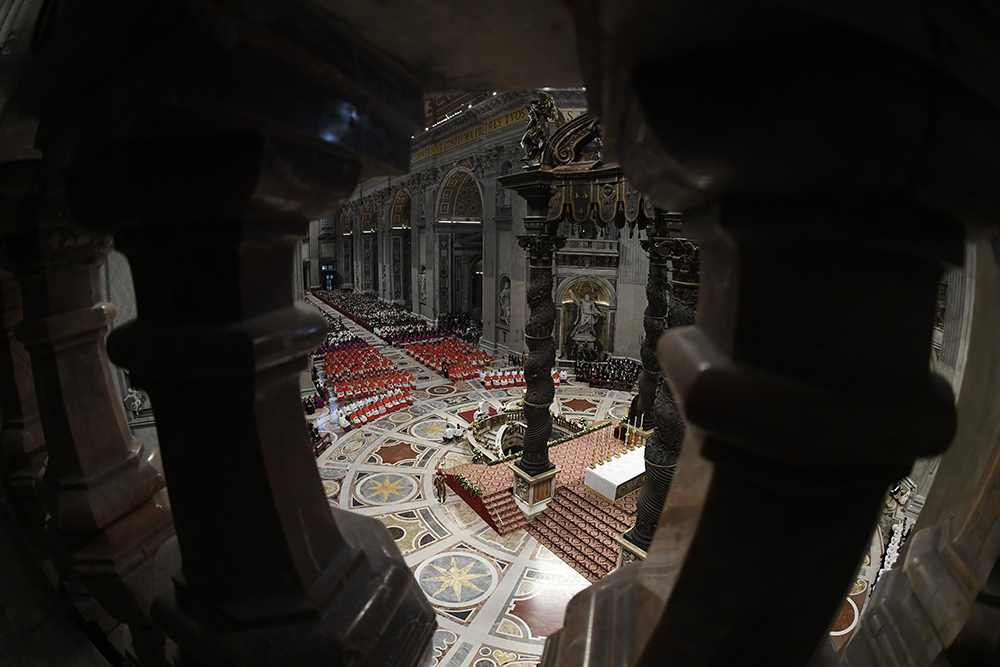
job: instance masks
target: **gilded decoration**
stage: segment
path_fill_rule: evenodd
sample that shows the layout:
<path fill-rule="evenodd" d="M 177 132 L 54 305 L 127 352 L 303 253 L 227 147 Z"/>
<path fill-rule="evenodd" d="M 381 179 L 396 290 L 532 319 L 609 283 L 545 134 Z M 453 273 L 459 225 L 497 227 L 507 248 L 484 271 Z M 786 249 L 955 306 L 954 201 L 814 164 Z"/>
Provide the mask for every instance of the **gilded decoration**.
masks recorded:
<path fill-rule="evenodd" d="M 373 200 L 369 197 L 365 203 L 362 215 L 362 232 L 374 232 L 376 229 L 376 224 L 377 220 L 376 209 Z"/>
<path fill-rule="evenodd" d="M 555 123 L 558 128 L 563 126 L 566 121 L 564 116 L 557 106 L 553 97 L 544 91 L 538 91 L 538 100 L 532 100 L 527 107 L 528 126 L 521 139 L 521 146 L 524 152 L 524 161 L 529 164 L 537 164 L 542 161 L 549 147 L 551 138 L 550 123 Z"/>
<path fill-rule="evenodd" d="M 462 170 L 456 170 L 447 177 L 441 186 L 440 195 L 438 217 L 440 221 L 481 221 L 483 212 L 482 199 L 478 185 L 473 177 L 469 172 Z"/>
<path fill-rule="evenodd" d="M 391 227 L 394 229 L 409 229 L 411 226 L 411 199 L 409 191 L 404 188 L 400 188 L 394 197 L 391 214 Z"/>
<path fill-rule="evenodd" d="M 620 229 L 628 225 L 630 229 L 643 228 L 655 217 L 656 212 L 651 202 L 626 181 L 618 166 L 581 172 L 577 171 L 555 172 L 556 177 L 553 186 L 553 194 L 549 202 L 548 220 L 568 219 L 571 224 L 580 225 L 591 219 L 604 229 L 613 225 Z"/>

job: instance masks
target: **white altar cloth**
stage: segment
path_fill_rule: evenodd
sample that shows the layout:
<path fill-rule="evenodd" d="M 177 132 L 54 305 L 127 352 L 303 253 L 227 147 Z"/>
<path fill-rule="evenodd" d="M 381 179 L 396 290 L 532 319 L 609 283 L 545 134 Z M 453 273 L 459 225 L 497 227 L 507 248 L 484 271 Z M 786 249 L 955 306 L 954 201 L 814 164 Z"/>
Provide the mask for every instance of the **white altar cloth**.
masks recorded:
<path fill-rule="evenodd" d="M 588 468 L 585 472 L 585 486 L 611 502 L 617 500 L 620 495 L 626 495 L 618 491 L 623 487 L 645 473 L 644 445 L 611 460 L 593 468 Z M 631 492 L 635 488 L 629 488 L 626 493 Z"/>

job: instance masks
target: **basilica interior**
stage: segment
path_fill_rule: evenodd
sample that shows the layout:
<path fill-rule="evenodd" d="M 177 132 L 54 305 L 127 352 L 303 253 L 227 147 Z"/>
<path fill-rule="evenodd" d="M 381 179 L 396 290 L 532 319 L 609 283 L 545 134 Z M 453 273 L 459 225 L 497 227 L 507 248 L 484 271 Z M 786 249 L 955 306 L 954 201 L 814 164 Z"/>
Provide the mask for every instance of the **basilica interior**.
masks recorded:
<path fill-rule="evenodd" d="M 0 665 L 331 665 L 422 667 L 579 667 L 737 664 L 972 667 L 1000 662 L 1000 336 L 1000 207 L 995 182 L 1000 170 L 1000 12 L 987 0 L 932 0 L 919 6 L 773 0 L 508 2 L 496 7 L 438 2 L 347 3 L 340 0 L 170 1 L 4 0 L 0 5 L 0 580 Z"/>

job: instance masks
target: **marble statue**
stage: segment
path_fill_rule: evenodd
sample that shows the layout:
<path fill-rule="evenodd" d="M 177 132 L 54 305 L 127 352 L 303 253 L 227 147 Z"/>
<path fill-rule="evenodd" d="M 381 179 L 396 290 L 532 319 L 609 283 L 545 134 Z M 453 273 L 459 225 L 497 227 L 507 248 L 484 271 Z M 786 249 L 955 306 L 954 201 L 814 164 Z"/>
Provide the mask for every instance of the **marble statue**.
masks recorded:
<path fill-rule="evenodd" d="M 500 319 L 502 323 L 509 325 L 511 308 L 510 281 L 504 281 L 499 294 L 500 314 Z"/>
<path fill-rule="evenodd" d="M 571 339 L 578 342 L 594 342 L 599 338 L 600 328 L 600 322 L 603 317 L 599 306 L 588 291 L 581 300 L 571 293 L 570 294 L 577 307 L 577 314 L 570 335 Z"/>

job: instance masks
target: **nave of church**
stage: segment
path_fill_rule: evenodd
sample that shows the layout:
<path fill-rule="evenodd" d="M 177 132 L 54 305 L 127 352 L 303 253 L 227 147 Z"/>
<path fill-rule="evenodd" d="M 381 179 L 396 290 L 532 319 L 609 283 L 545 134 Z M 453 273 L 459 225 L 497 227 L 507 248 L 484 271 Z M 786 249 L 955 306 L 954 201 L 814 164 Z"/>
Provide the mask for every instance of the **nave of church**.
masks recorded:
<path fill-rule="evenodd" d="M 545 667 L 771 664 L 826 667 L 995 665 L 1000 654 L 1000 372 L 1000 198 L 995 183 L 1000 170 L 1000 16 L 992 0 L 863 3 L 834 0 L 589 0 L 482 3 L 315 0 L 6 0 L 0 4 L 0 583 L 0 660 L 21 664 L 324 665 L 538 662 Z M 451 445 L 411 433 L 419 445 L 458 456 L 463 435 L 472 449 L 438 473 L 385 465 L 387 440 L 360 448 L 352 465 L 335 465 L 343 445 L 425 421 L 430 406 Z M 303 300 L 305 290 L 372 309 L 401 308 L 396 352 L 345 325 L 331 341 L 324 312 Z M 409 489 L 430 514 L 456 540 L 402 553 L 406 531 L 371 515 L 408 513 L 364 504 Z M 515 579 L 550 557 L 533 539 L 584 581 L 556 622 Z M 602 537 L 575 535 L 551 516 L 572 506 L 604 511 L 587 493 L 629 510 L 602 533 L 620 546 L 621 567 L 611 568 Z M 523 529 L 522 565 L 446 515 L 459 498 L 503 540 Z M 498 584 L 478 612 L 448 604 L 491 575 Z M 642 452 L 643 481 L 621 474 Z M 475 407 L 463 426 L 449 410 Z M 419 371 L 409 381 L 395 362 Z"/>
<path fill-rule="evenodd" d="M 352 322 L 346 327 L 376 346 L 402 370 L 416 379 L 415 404 L 346 433 L 330 419 L 330 405 L 309 417 L 332 441 L 316 460 L 330 505 L 377 518 L 385 524 L 439 617 L 431 666 L 524 667 L 536 664 L 546 637 L 561 626 L 567 602 L 590 583 L 522 528 L 501 536 L 451 490 L 445 503 L 436 501 L 432 481 L 436 469 L 450 469 L 470 462 L 472 451 L 465 437 L 444 442 L 446 428 L 457 423 L 468 429 L 474 412 L 485 401 L 495 413 L 521 398 L 523 388 L 486 389 L 479 380 L 449 381 Z M 574 383 L 557 391 L 558 402 L 567 416 L 596 420 L 625 415 L 629 394 L 600 392 Z M 310 379 L 302 391 L 305 398 L 313 395 L 316 389 Z M 332 309 L 310 296 L 317 307 Z"/>

